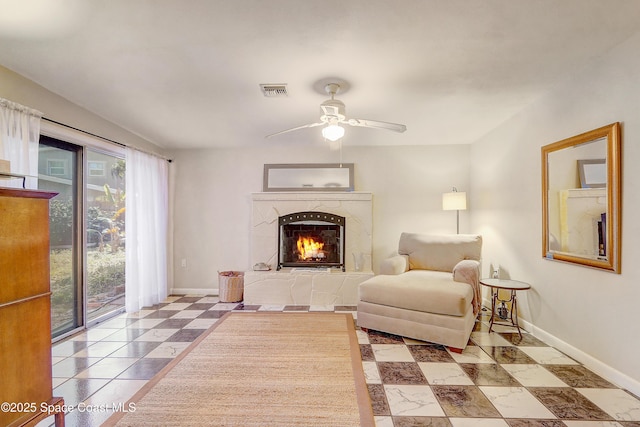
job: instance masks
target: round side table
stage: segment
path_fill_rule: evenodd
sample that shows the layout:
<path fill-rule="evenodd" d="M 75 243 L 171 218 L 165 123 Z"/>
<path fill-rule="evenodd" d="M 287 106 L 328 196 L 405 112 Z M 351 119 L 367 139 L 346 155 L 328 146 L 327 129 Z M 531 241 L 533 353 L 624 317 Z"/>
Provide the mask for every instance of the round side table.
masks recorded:
<path fill-rule="evenodd" d="M 489 333 L 490 333 L 495 322 L 496 316 L 503 321 L 510 320 L 510 323 L 497 323 L 515 327 L 522 338 L 522 334 L 518 323 L 517 296 L 516 292 L 519 290 L 527 290 L 531 288 L 530 284 L 521 281 L 506 279 L 487 278 L 480 279 L 480 283 L 485 286 L 490 287 L 491 291 L 491 313 Z M 500 290 L 505 290 L 510 291 L 510 295 L 509 299 L 500 299 L 498 294 Z M 506 304 L 511 301 L 511 311 L 509 315 Z"/>

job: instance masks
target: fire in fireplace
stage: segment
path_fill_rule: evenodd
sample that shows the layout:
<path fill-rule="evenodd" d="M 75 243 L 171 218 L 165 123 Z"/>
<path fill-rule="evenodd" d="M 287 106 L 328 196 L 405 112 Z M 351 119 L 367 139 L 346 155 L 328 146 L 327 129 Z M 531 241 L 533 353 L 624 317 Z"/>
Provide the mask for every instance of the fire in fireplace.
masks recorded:
<path fill-rule="evenodd" d="M 278 270 L 284 267 L 332 267 L 344 269 L 345 218 L 334 214 L 321 212 L 298 212 L 279 217 L 279 255 Z"/>

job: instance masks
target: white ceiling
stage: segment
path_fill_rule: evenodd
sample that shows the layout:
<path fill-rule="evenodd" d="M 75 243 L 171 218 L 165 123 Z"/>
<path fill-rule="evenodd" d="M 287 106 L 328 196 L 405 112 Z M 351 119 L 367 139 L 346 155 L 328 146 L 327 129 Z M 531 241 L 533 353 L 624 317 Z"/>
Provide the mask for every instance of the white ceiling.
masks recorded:
<path fill-rule="evenodd" d="M 317 83 L 333 76 L 346 81 L 351 88 L 339 97 L 347 106 L 347 117 L 403 123 L 409 129 L 404 133 L 349 127 L 343 143 L 357 145 L 469 144 L 507 119 L 577 70 L 640 30 L 640 1 L 634 0 L 111 0 L 0 0 L 0 64 L 138 135 L 165 148 L 218 147 L 277 143 L 310 143 L 321 139 L 319 128 L 306 129 L 265 140 L 264 135 L 319 120 L 319 103 L 328 98 Z M 265 98 L 259 90 L 259 83 L 288 83 L 289 98 Z"/>

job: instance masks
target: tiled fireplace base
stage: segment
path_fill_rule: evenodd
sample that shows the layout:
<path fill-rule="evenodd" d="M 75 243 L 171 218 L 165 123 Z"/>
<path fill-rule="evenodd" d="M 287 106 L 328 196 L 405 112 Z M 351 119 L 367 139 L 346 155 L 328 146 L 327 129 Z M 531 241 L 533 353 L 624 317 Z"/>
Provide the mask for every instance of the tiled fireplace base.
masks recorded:
<path fill-rule="evenodd" d="M 246 272 L 244 278 L 244 304 L 304 305 L 357 305 L 358 285 L 373 276 L 373 272 L 305 271 L 307 270 L 288 271 L 284 269 L 280 271 L 254 271 Z"/>

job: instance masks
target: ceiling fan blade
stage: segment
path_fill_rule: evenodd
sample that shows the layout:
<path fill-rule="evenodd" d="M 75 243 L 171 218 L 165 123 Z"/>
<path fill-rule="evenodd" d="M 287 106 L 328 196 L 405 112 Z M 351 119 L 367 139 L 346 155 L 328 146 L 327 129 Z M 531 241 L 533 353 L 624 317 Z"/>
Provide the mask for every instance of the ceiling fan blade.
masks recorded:
<path fill-rule="evenodd" d="M 371 128 L 384 129 L 392 131 L 401 133 L 406 131 L 406 126 L 402 124 L 398 124 L 394 123 L 378 121 L 363 119 L 350 119 L 345 121 L 348 124 L 352 126 L 367 127 Z"/>
<path fill-rule="evenodd" d="M 322 122 L 317 122 L 319 123 L 313 123 L 300 126 L 288 129 L 275 133 L 266 136 L 265 138 L 269 138 L 282 134 L 301 129 L 314 127 L 323 125 L 326 123 Z"/>
<path fill-rule="evenodd" d="M 321 108 L 324 114 L 330 116 L 336 116 L 338 113 L 338 108 L 334 106 L 328 105 L 321 105 Z"/>

